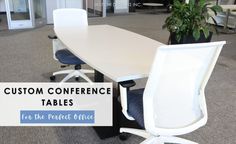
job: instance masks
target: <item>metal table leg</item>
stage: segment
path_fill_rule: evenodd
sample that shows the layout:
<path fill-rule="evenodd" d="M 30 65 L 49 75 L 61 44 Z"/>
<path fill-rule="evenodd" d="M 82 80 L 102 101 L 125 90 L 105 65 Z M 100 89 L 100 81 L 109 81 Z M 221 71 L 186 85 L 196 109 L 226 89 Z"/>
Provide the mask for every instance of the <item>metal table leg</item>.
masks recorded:
<path fill-rule="evenodd" d="M 103 74 L 96 70 L 95 69 L 94 80 L 96 82 L 104 82 L 104 75 Z"/>
<path fill-rule="evenodd" d="M 103 139 L 116 136 L 119 135 L 119 123 L 121 111 L 121 108 L 119 103 L 117 97 L 118 96 L 117 89 L 114 88 L 113 91 L 113 126 L 108 126 L 94 127 L 94 129 L 99 137 L 102 139 Z M 95 82 L 104 82 L 104 75 L 98 71 L 96 69 L 95 71 Z"/>
<path fill-rule="evenodd" d="M 136 122 L 134 121 L 127 120 L 124 115 L 123 115 L 121 106 L 118 99 L 119 95 L 119 89 L 117 88 L 113 88 L 113 126 L 108 127 L 108 126 L 97 127 L 93 127 L 97 134 L 101 139 L 109 138 L 112 137 L 117 136 L 120 134 L 119 131 L 120 127 L 125 127 L 140 128 Z M 95 71 L 95 82 L 104 82 L 104 75 L 98 71 L 96 69 Z"/>

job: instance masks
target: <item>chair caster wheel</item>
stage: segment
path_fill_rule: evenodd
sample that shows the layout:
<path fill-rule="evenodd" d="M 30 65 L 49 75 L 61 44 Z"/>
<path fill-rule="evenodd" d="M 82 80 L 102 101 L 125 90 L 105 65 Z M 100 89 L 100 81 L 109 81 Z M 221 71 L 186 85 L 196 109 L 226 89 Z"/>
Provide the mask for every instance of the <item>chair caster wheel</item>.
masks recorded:
<path fill-rule="evenodd" d="M 119 135 L 119 139 L 123 141 L 127 140 L 131 135 L 132 134 L 126 133 L 122 133 Z"/>
<path fill-rule="evenodd" d="M 55 76 L 51 76 L 50 79 L 51 81 L 55 81 L 56 77 Z"/>
<path fill-rule="evenodd" d="M 76 81 L 78 82 L 79 81 L 79 77 L 76 77 L 75 80 Z"/>

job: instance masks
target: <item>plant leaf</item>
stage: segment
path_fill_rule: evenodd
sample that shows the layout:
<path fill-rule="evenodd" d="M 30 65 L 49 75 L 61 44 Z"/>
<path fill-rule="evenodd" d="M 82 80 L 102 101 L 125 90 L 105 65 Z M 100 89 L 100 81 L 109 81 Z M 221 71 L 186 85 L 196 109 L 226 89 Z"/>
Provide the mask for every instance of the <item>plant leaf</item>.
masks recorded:
<path fill-rule="evenodd" d="M 213 18 L 215 17 L 210 16 L 210 19 L 211 17 L 214 23 L 215 24 L 214 29 L 218 35 L 218 33 L 219 33 L 217 28 L 215 27 L 218 25 L 217 21 Z"/>
<path fill-rule="evenodd" d="M 206 22 L 208 22 L 209 18 L 212 18 L 209 13 L 210 10 L 216 14 L 218 13 L 216 12 L 221 12 L 222 10 L 223 9 L 219 6 L 209 6 L 209 3 L 204 0 L 189 0 L 189 3 L 185 3 L 185 1 L 181 0 L 174 0 L 173 7 L 171 14 L 166 20 L 164 26 L 163 24 L 163 28 L 167 28 L 168 31 L 176 34 L 176 40 L 179 41 L 185 36 L 189 36 L 189 35 L 193 36 L 195 40 L 198 40 L 203 33 L 205 37 L 209 37 L 210 25 Z M 215 20 L 213 19 L 213 20 L 215 24 Z"/>
<path fill-rule="evenodd" d="M 209 8 L 215 13 L 213 14 L 217 15 L 217 12 L 223 12 L 223 11 L 222 7 L 218 5 L 215 5 Z"/>
<path fill-rule="evenodd" d="M 176 38 L 177 42 L 180 42 L 181 36 L 182 35 L 176 34 Z"/>
<path fill-rule="evenodd" d="M 195 0 L 189 0 L 189 3 L 188 4 L 191 11 L 192 11 L 195 5 Z"/>
<path fill-rule="evenodd" d="M 193 31 L 193 36 L 196 41 L 200 38 L 200 30 L 198 28 L 194 28 Z"/>
<path fill-rule="evenodd" d="M 204 34 L 205 38 L 208 38 L 210 32 L 209 31 L 208 27 L 205 27 L 202 29 Z"/>

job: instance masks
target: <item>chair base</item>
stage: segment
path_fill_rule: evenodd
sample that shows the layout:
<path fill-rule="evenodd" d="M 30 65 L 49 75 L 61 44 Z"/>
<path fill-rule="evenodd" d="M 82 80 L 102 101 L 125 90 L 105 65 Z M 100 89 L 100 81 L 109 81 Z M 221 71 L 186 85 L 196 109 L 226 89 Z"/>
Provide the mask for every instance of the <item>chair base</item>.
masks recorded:
<path fill-rule="evenodd" d="M 122 133 L 119 135 L 119 139 L 122 141 L 124 141 L 128 139 L 131 135 L 130 133 Z"/>
<path fill-rule="evenodd" d="M 68 74 L 65 78 L 61 80 L 61 83 L 63 83 L 67 81 L 71 78 L 74 77 L 78 78 L 81 77 L 87 81 L 87 82 L 92 83 L 94 83 L 84 74 L 87 73 L 94 73 L 94 70 L 89 70 L 83 69 L 75 70 L 69 69 L 71 70 L 64 70 L 56 72 L 54 72 L 52 77 L 50 77 L 51 80 L 55 80 L 55 76 L 57 75 L 64 74 Z"/>
<path fill-rule="evenodd" d="M 130 133 L 140 136 L 147 139 L 140 143 L 143 144 L 163 144 L 168 143 L 185 144 L 199 144 L 195 142 L 192 142 L 192 141 L 177 137 L 171 136 L 154 136 L 148 133 L 144 130 L 129 128 L 120 128 L 120 132 L 123 133 L 123 132 Z"/>

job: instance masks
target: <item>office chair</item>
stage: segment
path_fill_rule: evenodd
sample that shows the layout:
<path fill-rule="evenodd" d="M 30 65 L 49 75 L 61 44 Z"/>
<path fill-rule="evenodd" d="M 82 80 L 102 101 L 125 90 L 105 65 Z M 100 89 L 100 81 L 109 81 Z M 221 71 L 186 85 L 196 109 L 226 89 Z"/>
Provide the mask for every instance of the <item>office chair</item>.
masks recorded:
<path fill-rule="evenodd" d="M 145 89 L 127 90 L 133 85 L 132 83 L 122 82 L 119 84 L 120 88 L 122 111 L 126 118 L 130 120 L 135 120 L 145 130 L 129 128 L 120 128 L 120 132 L 131 133 L 146 138 L 141 144 L 162 144 L 166 143 L 191 144 L 197 144 L 194 142 L 176 137 L 175 136 L 189 133 L 205 125 L 208 117 L 204 91 L 222 48 L 226 41 L 222 41 L 220 42 L 216 42 L 195 44 L 175 45 L 161 46 L 157 51 Z"/>
<path fill-rule="evenodd" d="M 69 74 L 60 82 L 64 82 L 68 80 L 73 77 L 76 77 L 78 81 L 78 77 L 81 77 L 87 81 L 92 83 L 92 81 L 84 74 L 87 73 L 94 73 L 94 71 L 93 70 L 89 70 L 81 69 L 81 65 L 85 63 L 80 59 L 70 52 L 62 42 L 58 39 L 57 40 L 57 36 L 48 36 L 49 38 L 53 40 L 53 49 L 54 59 L 65 65 L 75 65 L 75 69 L 69 70 L 64 70 L 56 72 L 54 72 L 52 76 L 50 78 L 52 81 L 55 80 L 55 76 L 61 74 Z M 87 27 L 88 25 L 87 17 L 87 13 L 85 10 L 79 9 L 58 9 L 53 11 L 54 28 L 72 27 L 77 28 Z"/>

